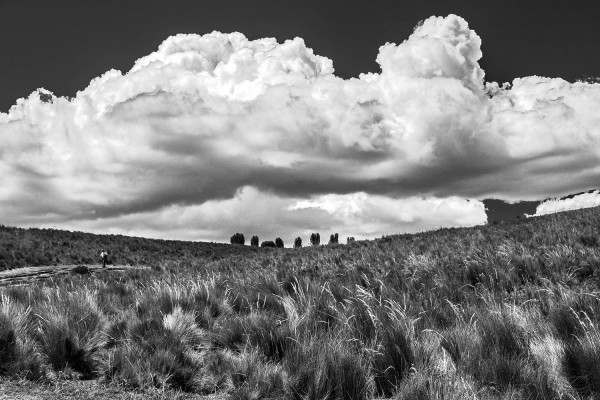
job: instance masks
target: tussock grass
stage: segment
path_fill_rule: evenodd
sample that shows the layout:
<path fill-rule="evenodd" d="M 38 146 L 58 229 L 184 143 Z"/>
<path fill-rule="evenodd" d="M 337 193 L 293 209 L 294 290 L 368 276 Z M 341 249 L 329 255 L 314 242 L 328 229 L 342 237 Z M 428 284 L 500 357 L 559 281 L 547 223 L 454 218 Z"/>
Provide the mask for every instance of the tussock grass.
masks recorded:
<path fill-rule="evenodd" d="M 565 364 L 568 378 L 579 392 L 586 395 L 592 395 L 600 393 L 600 331 L 597 324 L 594 324 L 590 318 L 584 314 L 583 318 L 579 320 L 582 329 L 580 334 L 576 339 L 569 342 L 565 350 L 566 355 L 565 360 Z"/>
<path fill-rule="evenodd" d="M 397 302 L 389 301 L 381 310 L 383 314 L 380 320 L 379 334 L 372 363 L 372 369 L 376 388 L 379 395 L 389 396 L 393 394 L 401 381 L 409 375 L 410 369 L 416 364 L 415 343 L 415 321 L 406 316 Z"/>
<path fill-rule="evenodd" d="M 285 398 L 288 392 L 289 383 L 287 374 L 281 365 L 272 363 L 267 360 L 258 352 L 254 350 L 250 350 L 231 358 L 232 365 L 231 374 L 231 381 L 234 388 L 229 398 L 239 400 L 245 400 L 269 398 Z"/>
<path fill-rule="evenodd" d="M 395 399 L 400 400 L 461 400 L 485 398 L 478 392 L 474 383 L 467 377 L 459 375 L 447 376 L 431 372 L 425 373 L 417 372 L 403 381 L 399 389 Z"/>
<path fill-rule="evenodd" d="M 42 379 L 46 374 L 46 366 L 39 352 L 38 345 L 30 335 L 33 330 L 30 314 L 32 309 L 19 304 L 10 297 L 3 295 L 0 298 L 0 373 L 5 374 L 13 374 L 34 380 Z"/>
<path fill-rule="evenodd" d="M 42 354 L 55 371 L 60 372 L 64 371 L 68 366 L 86 378 L 91 378 L 97 374 L 98 366 L 97 352 L 106 344 L 106 336 L 104 332 L 106 321 L 105 317 L 98 307 L 94 292 L 84 289 L 78 292 L 65 292 L 58 289 L 53 290 L 44 290 L 42 302 L 35 310 L 37 328 L 35 334 L 37 340 L 40 345 Z"/>
<path fill-rule="evenodd" d="M 69 275 L 19 288 L 0 288 L 0 376 L 15 375 L 32 379 L 99 378 L 139 390 L 178 391 L 204 394 L 217 393 L 235 399 L 359 399 L 382 398 L 407 399 L 567 399 L 584 400 L 600 398 L 600 250 L 592 238 L 600 237 L 600 213 L 595 209 L 469 229 L 445 229 L 413 235 L 388 236 L 377 241 L 295 249 L 236 251 L 229 256 L 189 257 L 194 247 L 175 243 L 166 258 L 156 261 L 154 268 L 143 273 Z M 141 241 L 148 250 L 152 243 Z"/>
<path fill-rule="evenodd" d="M 308 338 L 297 344 L 285 359 L 284 365 L 290 376 L 290 398 L 301 399 L 305 398 L 314 399 L 330 399 L 335 400 L 348 399 L 367 399 L 372 396 L 374 387 L 369 371 L 367 360 L 358 353 L 351 344 L 341 338 L 326 334 L 327 335 Z"/>

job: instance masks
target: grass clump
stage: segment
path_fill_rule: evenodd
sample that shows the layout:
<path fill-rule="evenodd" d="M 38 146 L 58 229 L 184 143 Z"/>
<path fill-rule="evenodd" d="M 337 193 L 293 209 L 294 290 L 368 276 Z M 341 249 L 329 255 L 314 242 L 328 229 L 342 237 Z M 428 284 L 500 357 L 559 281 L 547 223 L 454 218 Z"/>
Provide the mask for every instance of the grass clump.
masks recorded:
<path fill-rule="evenodd" d="M 59 290 L 46 290 L 41 303 L 35 310 L 37 330 L 35 335 L 43 355 L 54 371 L 63 372 L 68 367 L 79 373 L 84 378 L 91 378 L 97 375 L 99 367 L 98 351 L 102 349 L 106 342 L 106 337 L 104 333 L 106 322 L 105 317 L 99 309 L 93 292 L 86 290 L 79 292 L 63 292 Z"/>
<path fill-rule="evenodd" d="M 296 399 L 308 398 L 313 399 L 347 400 L 354 399 L 370 399 L 374 392 L 374 388 L 367 360 L 352 348 L 351 344 L 339 338 L 325 336 L 306 339 L 303 343 L 299 343 L 290 353 L 284 363 L 285 367 L 289 374 L 289 385 L 290 397 Z"/>
<path fill-rule="evenodd" d="M 597 324 L 595 324 L 587 316 L 579 321 L 582 328 L 580 335 L 568 343 L 565 352 L 565 365 L 568 378 L 579 393 L 586 396 L 595 395 L 600 395 L 600 331 Z"/>
<path fill-rule="evenodd" d="M 23 306 L 6 295 L 0 296 L 0 374 L 12 374 L 32 380 L 38 380 L 46 377 L 46 366 L 39 352 L 38 346 L 31 336 L 31 334 L 34 330 L 31 321 L 31 308 Z"/>

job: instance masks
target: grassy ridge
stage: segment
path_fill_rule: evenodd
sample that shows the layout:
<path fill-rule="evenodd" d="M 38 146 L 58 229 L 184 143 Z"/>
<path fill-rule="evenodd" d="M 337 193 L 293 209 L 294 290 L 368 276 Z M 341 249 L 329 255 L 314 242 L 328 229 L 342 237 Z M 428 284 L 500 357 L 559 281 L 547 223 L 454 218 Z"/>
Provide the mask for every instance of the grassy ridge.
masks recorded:
<path fill-rule="evenodd" d="M 283 398 L 296 399 L 366 399 L 376 397 L 406 399 L 600 399 L 600 248 L 600 209 L 588 209 L 514 222 L 465 229 L 445 229 L 413 235 L 388 236 L 374 241 L 310 248 L 248 251 L 240 250 L 223 258 L 158 259 L 149 273 L 134 272 L 116 277 L 111 275 L 71 276 L 29 287 L 0 288 L 0 373 L 50 380 L 62 377 L 96 378 L 134 388 L 174 389 L 197 393 L 222 393 L 233 399 Z"/>
<path fill-rule="evenodd" d="M 149 265 L 166 260 L 176 260 L 183 263 L 195 261 L 202 259 L 218 259 L 234 254 L 244 254 L 257 250 L 254 248 L 228 245 L 217 243 L 193 242 L 149 239 L 119 235 L 99 235 L 81 232 L 74 232 L 50 229 L 28 229 L 0 226 L 0 271 L 10 269 L 28 266 L 71 264 L 91 264 L 100 262 L 99 254 L 104 248 L 110 253 L 110 261 L 115 264 L 144 265 Z"/>

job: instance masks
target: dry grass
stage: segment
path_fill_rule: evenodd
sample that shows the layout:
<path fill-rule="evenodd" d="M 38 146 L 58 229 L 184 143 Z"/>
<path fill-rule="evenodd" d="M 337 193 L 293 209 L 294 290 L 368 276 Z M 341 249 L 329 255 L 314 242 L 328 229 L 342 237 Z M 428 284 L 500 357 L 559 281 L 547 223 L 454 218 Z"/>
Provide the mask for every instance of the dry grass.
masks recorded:
<path fill-rule="evenodd" d="M 516 223 L 464 229 L 447 229 L 415 235 L 388 236 L 376 241 L 295 249 L 253 251 L 243 256 L 164 263 L 150 271 L 131 271 L 118 275 L 70 275 L 25 287 L 0 289 L 0 374 L 49 383 L 80 378 L 150 393 L 216 395 L 237 399 L 285 398 L 294 399 L 368 399 L 376 397 L 407 399 L 600 399 L 600 250 L 593 239 L 600 236 L 600 214 L 594 209 L 543 217 Z"/>

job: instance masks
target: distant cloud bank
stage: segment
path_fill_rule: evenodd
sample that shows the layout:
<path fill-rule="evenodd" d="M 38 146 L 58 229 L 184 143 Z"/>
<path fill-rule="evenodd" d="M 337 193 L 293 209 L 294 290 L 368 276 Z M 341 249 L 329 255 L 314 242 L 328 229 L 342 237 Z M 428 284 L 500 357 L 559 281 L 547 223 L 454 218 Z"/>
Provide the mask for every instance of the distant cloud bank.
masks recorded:
<path fill-rule="evenodd" d="M 567 211 L 600 206 L 600 191 L 597 190 L 590 193 L 585 193 L 573 196 L 574 197 L 563 199 L 551 199 L 541 203 L 536 210 L 535 216 L 550 214 L 558 212 Z"/>
<path fill-rule="evenodd" d="M 381 45 L 377 59 L 382 71 L 345 80 L 335 76 L 333 61 L 313 53 L 300 37 L 280 43 L 271 38 L 249 41 L 242 33 L 181 34 L 167 38 L 155 52 L 138 60 L 129 72 L 109 70 L 69 100 L 42 89 L 17 102 L 8 113 L 0 113 L 0 172 L 3 178 L 0 194 L 0 222 L 5 224 L 49 226 L 188 239 L 225 240 L 235 231 L 287 239 L 313 231 L 347 231 L 350 236 L 369 237 L 410 230 L 479 224 L 487 221 L 481 199 L 491 197 L 509 200 L 546 198 L 595 186 L 600 177 L 600 84 L 566 82 L 560 78 L 524 77 L 507 86 L 485 81 L 479 62 L 482 56 L 480 38 L 458 15 L 425 19 L 405 42 Z"/>

